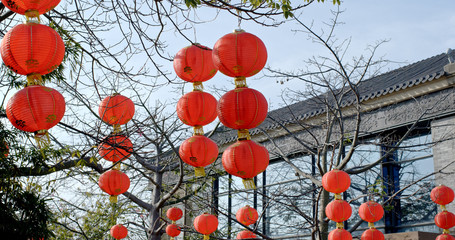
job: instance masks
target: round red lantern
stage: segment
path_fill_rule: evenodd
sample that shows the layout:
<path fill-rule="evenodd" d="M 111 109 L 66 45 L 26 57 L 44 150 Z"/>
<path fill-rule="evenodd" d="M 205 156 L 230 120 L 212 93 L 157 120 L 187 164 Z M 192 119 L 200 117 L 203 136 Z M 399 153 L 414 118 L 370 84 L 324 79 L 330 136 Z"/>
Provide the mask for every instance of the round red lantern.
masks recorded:
<path fill-rule="evenodd" d="M 249 77 L 254 75 L 261 71 L 265 65 L 267 60 L 267 51 L 263 42 L 256 36 L 243 30 L 236 30 L 232 33 L 227 34 L 218 40 L 215 44 L 212 55 L 213 55 L 213 61 L 218 70 L 224 74 L 231 77 Z"/>
<path fill-rule="evenodd" d="M 241 87 L 230 91 L 223 95 L 220 99 L 217 107 L 217 111 L 219 119 L 226 127 L 234 129 L 249 129 L 257 127 L 264 121 L 267 116 L 268 104 L 263 94 L 256 90 L 245 87 Z"/>
<path fill-rule="evenodd" d="M 122 161 L 129 157 L 133 151 L 133 147 L 132 143 L 129 138 L 123 135 L 112 135 L 103 139 L 103 142 L 99 145 L 98 150 L 99 155 L 105 159 L 109 161 L 114 162 Z"/>
<path fill-rule="evenodd" d="M 349 175 L 345 172 L 341 170 L 335 169 L 324 174 L 323 178 L 322 179 L 322 184 L 325 190 L 329 192 L 337 194 L 345 191 L 349 188 L 351 181 Z"/>
<path fill-rule="evenodd" d="M 183 211 L 180 208 L 174 207 L 167 209 L 166 216 L 172 221 L 176 221 L 180 219 L 183 215 Z"/>
<path fill-rule="evenodd" d="M 361 240 L 383 240 L 385 239 L 383 233 L 380 231 L 374 228 L 373 228 L 366 230 L 361 236 Z"/>
<path fill-rule="evenodd" d="M 181 232 L 181 228 L 177 225 L 175 224 L 171 224 L 166 227 L 166 232 L 171 238 L 171 240 L 174 240 L 174 237 L 178 236 Z"/>
<path fill-rule="evenodd" d="M 436 239 L 434 240 L 455 240 L 455 236 L 454 238 L 452 235 L 444 233 L 445 234 L 438 235 Z"/>
<path fill-rule="evenodd" d="M 446 205 L 450 203 L 454 200 L 454 191 L 450 188 L 444 185 L 440 185 L 432 189 L 431 193 L 430 195 L 433 202 L 440 205 Z"/>
<path fill-rule="evenodd" d="M 215 231 L 217 230 L 218 224 L 218 220 L 216 216 L 207 213 L 203 213 L 205 214 L 200 215 L 194 219 L 194 224 L 193 222 L 196 231 L 204 235 L 204 240 L 206 240 L 210 239 L 209 235 Z"/>
<path fill-rule="evenodd" d="M 9 147 L 5 141 L 4 143 L 1 147 L 0 145 L 0 152 L 2 152 L 4 156 L 4 158 L 8 157 L 9 153 Z"/>
<path fill-rule="evenodd" d="M 344 229 L 343 229 L 338 228 L 331 231 L 328 236 L 328 240 L 352 240 L 352 236 L 349 232 Z"/>
<path fill-rule="evenodd" d="M 37 85 L 33 85 L 24 88 L 16 93 L 8 102 L 6 108 L 6 113 L 9 120 L 13 125 L 15 127 L 23 131 L 30 132 L 36 132 L 40 130 L 48 130 L 57 124 L 62 118 L 64 114 L 66 106 L 63 96 L 57 90 L 43 86 Z"/>
<path fill-rule="evenodd" d="M 125 124 L 131 120 L 135 112 L 135 106 L 132 100 L 122 95 L 118 94 L 114 94 L 114 95 L 106 97 L 100 104 L 98 109 L 99 115 L 104 122 L 110 125 L 121 125 Z"/>
<path fill-rule="evenodd" d="M 256 210 L 248 205 L 246 205 L 246 206 L 239 209 L 236 214 L 236 219 L 241 223 L 244 225 L 248 225 L 246 226 L 253 224 L 257 221 L 258 217 L 258 214 Z"/>
<path fill-rule="evenodd" d="M 345 221 L 350 218 L 350 217 L 352 213 L 352 209 L 349 203 L 343 200 L 338 199 L 331 202 L 327 205 L 325 211 L 328 218 L 333 221 L 337 222 L 341 222 Z"/>
<path fill-rule="evenodd" d="M 49 27 L 41 24 L 31 23 L 17 25 L 6 33 L 1 42 L 1 55 L 5 65 L 15 72 L 22 75 L 39 74 L 44 75 L 49 73 L 56 69 L 62 62 L 65 52 L 65 47 L 63 41 L 56 31 Z"/>
<path fill-rule="evenodd" d="M 442 211 L 435 216 L 435 224 L 439 227 L 443 229 L 449 229 L 455 226 L 455 216 L 453 213 L 446 211 Z"/>
<path fill-rule="evenodd" d="M 39 14 L 43 14 L 55 8 L 60 2 L 60 0 L 46 0 L 34 1 L 14 0 L 1 0 L 4 5 L 9 9 L 14 12 L 32 17 L 35 17 L 39 15 Z"/>
<path fill-rule="evenodd" d="M 196 176 L 205 176 L 204 167 L 214 162 L 218 157 L 219 152 L 218 147 L 216 143 L 210 139 L 202 135 L 194 135 L 188 139 L 183 142 L 180 146 L 179 150 L 179 154 L 182 160 L 186 163 L 194 167 Z"/>
<path fill-rule="evenodd" d="M 193 91 L 188 93 L 181 97 L 177 104 L 177 114 L 180 120 L 187 125 L 192 126 L 203 126 L 208 124 L 215 120 L 217 116 L 216 110 L 217 102 L 215 98 L 210 94 L 205 92 L 199 91 Z"/>
<path fill-rule="evenodd" d="M 217 70 L 213 63 L 212 56 L 212 50 L 208 48 L 197 43 L 196 43 L 180 50 L 174 58 L 173 62 L 173 66 L 176 73 L 180 78 L 188 82 L 203 82 L 208 80 L 212 78 L 217 72 Z"/>
<path fill-rule="evenodd" d="M 383 217 L 384 213 L 383 207 L 379 204 L 373 201 L 369 201 L 364 203 L 359 207 L 359 214 L 362 219 L 367 222 L 376 222 L 380 220 Z"/>
<path fill-rule="evenodd" d="M 130 184 L 130 180 L 128 176 L 124 173 L 118 170 L 113 169 L 106 172 L 101 175 L 98 183 L 100 188 L 111 196 L 110 198 L 111 202 L 117 202 L 117 196 L 125 192 L 129 189 Z"/>
<path fill-rule="evenodd" d="M 128 232 L 127 228 L 120 224 L 118 224 L 111 227 L 110 232 L 111 236 L 116 239 L 122 239 L 127 237 Z"/>
<path fill-rule="evenodd" d="M 244 231 L 239 232 L 236 237 L 236 239 L 253 239 L 257 238 L 256 234 L 253 233 L 253 232 L 246 230 L 242 230 Z"/>
<path fill-rule="evenodd" d="M 222 163 L 225 170 L 230 174 L 242 178 L 246 189 L 254 189 L 255 187 L 253 179 L 258 174 L 263 172 L 267 167 L 269 163 L 269 156 L 268 152 L 266 148 L 250 140 L 241 140 L 243 141 L 238 141 L 230 146 L 223 152 L 222 159 Z"/>

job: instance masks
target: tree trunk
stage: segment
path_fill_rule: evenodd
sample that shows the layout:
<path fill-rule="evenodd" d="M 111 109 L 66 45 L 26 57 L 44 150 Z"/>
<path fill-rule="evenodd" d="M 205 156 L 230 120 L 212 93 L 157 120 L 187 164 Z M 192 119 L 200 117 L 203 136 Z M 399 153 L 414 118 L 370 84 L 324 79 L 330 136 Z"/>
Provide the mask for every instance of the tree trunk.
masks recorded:
<path fill-rule="evenodd" d="M 326 191 L 324 189 L 321 195 L 319 206 L 318 217 L 318 221 L 319 219 L 318 225 L 320 233 L 320 239 L 318 240 L 327 240 L 328 238 L 328 222 L 325 222 L 324 219 L 326 218 L 325 209 L 327 205 L 329 202 L 329 193 Z"/>
<path fill-rule="evenodd" d="M 160 209 L 156 209 L 156 204 L 160 201 L 161 195 L 162 177 L 163 174 L 159 172 L 155 172 L 154 174 L 153 172 L 153 179 L 157 185 L 156 184 L 153 188 L 152 197 L 152 203 L 154 206 L 150 212 L 149 211 L 150 229 L 149 228 L 150 232 L 149 240 L 160 240 L 162 234 L 159 228 L 160 228 L 161 223 L 160 218 Z"/>

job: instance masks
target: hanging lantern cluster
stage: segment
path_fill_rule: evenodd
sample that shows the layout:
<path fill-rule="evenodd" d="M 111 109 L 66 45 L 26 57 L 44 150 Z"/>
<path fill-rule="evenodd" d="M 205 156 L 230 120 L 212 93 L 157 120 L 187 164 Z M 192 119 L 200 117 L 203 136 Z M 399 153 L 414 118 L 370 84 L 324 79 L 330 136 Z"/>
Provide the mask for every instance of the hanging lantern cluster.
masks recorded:
<path fill-rule="evenodd" d="M 249 130 L 258 126 L 265 120 L 268 110 L 268 104 L 264 96 L 258 91 L 247 87 L 246 81 L 246 77 L 250 77 L 258 73 L 265 65 L 267 58 L 267 51 L 265 45 L 258 37 L 243 30 L 235 30 L 234 32 L 226 35 L 219 39 L 216 43 L 213 50 L 213 61 L 218 70 L 227 76 L 234 77 L 235 88 L 222 96 L 219 101 L 217 107 L 218 118 L 226 127 L 238 130 L 238 141 L 226 149 L 222 156 L 222 162 L 224 169 L 230 174 L 242 178 L 246 189 L 255 189 L 253 178 L 266 169 L 269 163 L 269 155 L 266 148 L 250 140 Z"/>
<path fill-rule="evenodd" d="M 352 213 L 352 210 L 350 204 L 344 200 L 342 200 L 341 193 L 345 191 L 349 188 L 351 181 L 349 176 L 346 172 L 336 169 L 334 169 L 324 174 L 322 181 L 323 188 L 327 191 L 335 194 L 335 199 L 326 206 L 325 212 L 328 218 L 336 223 L 336 229 L 330 232 L 328 238 L 330 240 L 352 240 L 352 236 L 349 232 L 345 230 L 343 222 L 349 219 Z"/>
<path fill-rule="evenodd" d="M 118 224 L 111 227 L 110 232 L 111 236 L 116 239 L 122 239 L 127 237 L 128 231 L 126 227 L 120 224 Z"/>
<path fill-rule="evenodd" d="M 359 209 L 359 214 L 361 218 L 362 219 L 367 222 L 368 222 L 369 229 L 364 232 L 361 237 L 361 240 L 383 240 L 385 239 L 383 233 L 375 228 L 374 223 L 378 221 L 383 217 L 384 213 L 383 207 L 378 203 L 373 201 L 369 201 L 362 204 L 361 205 Z"/>
<path fill-rule="evenodd" d="M 218 221 L 217 217 L 208 213 L 205 213 L 195 218 L 193 224 L 196 231 L 204 235 L 203 239 L 205 240 L 209 240 L 210 236 L 209 235 L 217 230 L 218 225 Z"/>
<path fill-rule="evenodd" d="M 248 205 L 246 205 L 246 206 L 239 209 L 236 214 L 236 219 L 242 224 L 246 226 L 256 223 L 258 219 L 258 214 L 256 210 Z M 244 239 L 257 238 L 257 237 L 253 232 L 246 230 L 240 231 L 237 235 L 236 239 Z"/>
<path fill-rule="evenodd" d="M 446 209 L 446 205 L 450 203 L 454 200 L 454 191 L 450 188 L 444 185 L 440 185 L 432 189 L 430 197 L 431 197 L 432 201 L 439 205 L 442 211 L 438 213 L 435 217 L 435 223 L 438 227 L 443 229 L 443 233 L 437 237 L 437 240 L 455 240 L 455 239 L 450 233 L 449 229 L 455 226 L 455 215 Z"/>
<path fill-rule="evenodd" d="M 170 240 L 174 240 L 174 238 L 178 236 L 181 232 L 181 228 L 176 223 L 177 220 L 181 219 L 183 215 L 183 211 L 180 208 L 174 207 L 167 209 L 166 215 L 172 222 L 172 224 L 169 224 L 166 228 L 166 233 L 171 237 Z"/>
<path fill-rule="evenodd" d="M 202 83 L 212 78 L 217 72 L 212 60 L 212 50 L 196 43 L 180 50 L 175 57 L 173 61 L 173 66 L 176 73 L 179 77 L 185 81 L 193 83 L 193 91 L 188 93 L 181 97 L 177 104 L 177 115 L 184 124 L 194 127 L 194 132 L 193 136 L 183 142 L 179 149 L 179 154 L 182 161 L 195 168 L 195 177 L 205 176 L 205 172 L 204 168 L 216 160 L 219 152 L 216 143 L 210 139 L 204 136 L 203 126 L 212 122 L 217 118 L 216 111 L 217 100 L 211 94 L 204 92 Z"/>
<path fill-rule="evenodd" d="M 33 132 L 40 148 L 42 143 L 48 144 L 49 140 L 47 136 L 47 131 L 62 120 L 66 106 L 63 96 L 56 90 L 43 86 L 42 76 L 53 71 L 60 65 L 63 60 L 65 52 L 65 46 L 63 40 L 56 31 L 48 26 L 40 24 L 40 14 L 43 14 L 57 6 L 60 0 L 35 1 L 2 0 L 3 4 L 12 11 L 26 16 L 26 22 L 15 26 L 6 33 L 1 42 L 1 47 L 0 51 L 3 62 L 10 69 L 18 74 L 27 76 L 27 84 L 25 88 L 17 92 L 8 102 L 6 108 L 6 113 L 9 120 L 17 129 L 28 132 Z"/>

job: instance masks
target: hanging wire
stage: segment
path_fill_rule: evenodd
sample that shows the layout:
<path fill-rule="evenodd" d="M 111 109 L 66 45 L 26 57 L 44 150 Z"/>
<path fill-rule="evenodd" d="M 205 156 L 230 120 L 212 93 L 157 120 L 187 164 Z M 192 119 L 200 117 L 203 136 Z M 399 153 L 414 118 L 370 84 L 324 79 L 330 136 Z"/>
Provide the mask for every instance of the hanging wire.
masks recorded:
<path fill-rule="evenodd" d="M 238 25 L 238 29 L 241 29 L 241 23 L 242 19 L 241 16 L 241 12 L 238 8 L 236 11 L 237 11 Z"/>

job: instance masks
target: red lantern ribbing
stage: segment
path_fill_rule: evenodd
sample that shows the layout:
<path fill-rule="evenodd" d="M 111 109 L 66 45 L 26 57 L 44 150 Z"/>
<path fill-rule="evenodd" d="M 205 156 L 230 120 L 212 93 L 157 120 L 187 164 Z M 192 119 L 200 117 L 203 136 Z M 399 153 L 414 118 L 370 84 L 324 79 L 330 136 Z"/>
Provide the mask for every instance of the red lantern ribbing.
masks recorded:
<path fill-rule="evenodd" d="M 325 211 L 328 218 L 333 221 L 339 223 L 343 222 L 349 219 L 352 213 L 352 209 L 349 203 L 343 200 L 339 199 L 331 202 L 327 205 Z"/>
<path fill-rule="evenodd" d="M 383 207 L 378 203 L 373 201 L 369 201 L 367 202 L 362 204 L 359 208 L 359 214 L 362 219 L 367 222 L 376 222 L 380 220 L 383 217 L 384 213 Z"/>
<path fill-rule="evenodd" d="M 440 185 L 432 189 L 430 196 L 433 202 L 440 205 L 446 205 L 450 203 L 454 200 L 454 191 L 450 188 L 444 185 Z"/>
<path fill-rule="evenodd" d="M 101 175 L 98 182 L 99 186 L 102 190 L 110 195 L 110 201 L 114 203 L 117 202 L 117 196 L 127 191 L 130 185 L 130 180 L 128 176 L 122 172 L 118 170 L 113 169 L 106 172 Z"/>
<path fill-rule="evenodd" d="M 210 239 L 209 235 L 215 231 L 217 230 L 218 224 L 218 220 L 216 216 L 207 213 L 203 213 L 205 214 L 200 215 L 194 219 L 194 223 L 193 224 L 194 226 L 196 231 L 204 235 L 204 240 L 208 240 Z"/>
<path fill-rule="evenodd" d="M 239 232 L 236 237 L 236 239 L 253 239 L 257 238 L 256 234 L 253 233 L 253 232 L 246 230 L 242 230 L 244 231 Z"/>
<path fill-rule="evenodd" d="M 133 147 L 132 143 L 129 138 L 123 135 L 112 135 L 105 138 L 98 148 L 98 152 L 101 157 L 109 161 L 114 162 L 122 161 L 129 157 L 133 151 Z"/>
<path fill-rule="evenodd" d="M 205 172 L 204 167 L 214 162 L 217 158 L 219 153 L 217 144 L 210 139 L 202 135 L 194 135 L 188 139 L 183 142 L 180 146 L 179 150 L 179 154 L 182 160 L 186 163 L 194 167 L 196 176 L 205 176 Z"/>
<path fill-rule="evenodd" d="M 216 119 L 217 115 L 216 108 L 217 104 L 217 100 L 210 94 L 205 92 L 199 91 L 193 91 L 186 94 L 180 98 L 177 104 L 177 115 L 181 121 L 187 125 L 195 127 L 198 126 L 203 126 L 208 124 L 212 122 Z"/>
<path fill-rule="evenodd" d="M 253 208 L 248 205 L 246 205 L 246 206 L 239 209 L 236 214 L 236 219 L 242 224 L 247 226 L 253 224 L 257 221 L 258 217 L 258 213 L 256 209 Z"/>
<path fill-rule="evenodd" d="M 263 172 L 267 167 L 269 163 L 269 156 L 268 152 L 266 148 L 250 140 L 237 141 L 237 142 L 230 146 L 223 152 L 222 158 L 222 162 L 224 169 L 230 174 L 242 178 L 244 185 L 246 189 L 254 189 L 255 185 L 253 179 L 257 175 Z"/>
<path fill-rule="evenodd" d="M 42 0 L 38 1 L 14 0 L 1 0 L 4 5 L 9 9 L 14 12 L 19 14 L 28 16 L 32 17 L 36 17 L 40 14 L 43 14 L 55 8 L 60 2 L 60 0 Z"/>
<path fill-rule="evenodd" d="M 341 193 L 345 191 L 349 188 L 351 182 L 348 174 L 341 170 L 335 169 L 330 171 L 325 174 L 324 175 L 322 179 L 322 184 L 325 190 L 329 192 L 337 194 Z"/>
<path fill-rule="evenodd" d="M 128 232 L 127 228 L 120 224 L 118 224 L 111 227 L 110 232 L 111 236 L 116 239 L 122 239 L 127 237 Z"/>
<path fill-rule="evenodd" d="M 328 236 L 328 240 L 352 240 L 352 236 L 349 232 L 344 229 L 343 229 L 338 228 L 331 231 Z"/>
<path fill-rule="evenodd" d="M 217 72 L 217 70 L 213 63 L 212 58 L 212 50 L 206 47 L 196 43 L 190 46 L 184 48 L 179 51 L 174 58 L 173 62 L 173 66 L 176 73 L 180 78 L 188 82 L 203 82 L 208 80 L 212 78 Z"/>
<path fill-rule="evenodd" d="M 438 236 L 437 237 L 435 240 L 455 240 L 455 236 L 454 238 L 452 235 L 444 233 L 445 234 L 442 234 Z"/>
<path fill-rule="evenodd" d="M 173 223 L 183 217 L 183 212 L 180 208 L 174 207 L 167 209 L 166 215 Z"/>
<path fill-rule="evenodd" d="M 176 237 L 181 234 L 181 229 L 178 225 L 174 224 L 171 224 L 166 227 L 166 233 L 171 237 L 170 240 L 174 240 L 174 237 Z"/>
<path fill-rule="evenodd" d="M 455 216 L 453 213 L 446 211 L 442 211 L 435 216 L 435 219 L 434 219 L 437 226 L 443 229 L 449 229 L 455 226 Z"/>
<path fill-rule="evenodd" d="M 99 106 L 98 113 L 102 120 L 106 123 L 114 126 L 114 130 L 121 125 L 125 124 L 131 120 L 135 112 L 135 106 L 132 100 L 122 95 L 118 94 L 114 94 L 103 99 Z M 120 130 L 118 128 L 117 132 Z"/>
<path fill-rule="evenodd" d="M 384 240 L 384 234 L 380 231 L 374 228 L 372 228 L 365 231 L 364 232 L 361 236 L 361 240 Z"/>

